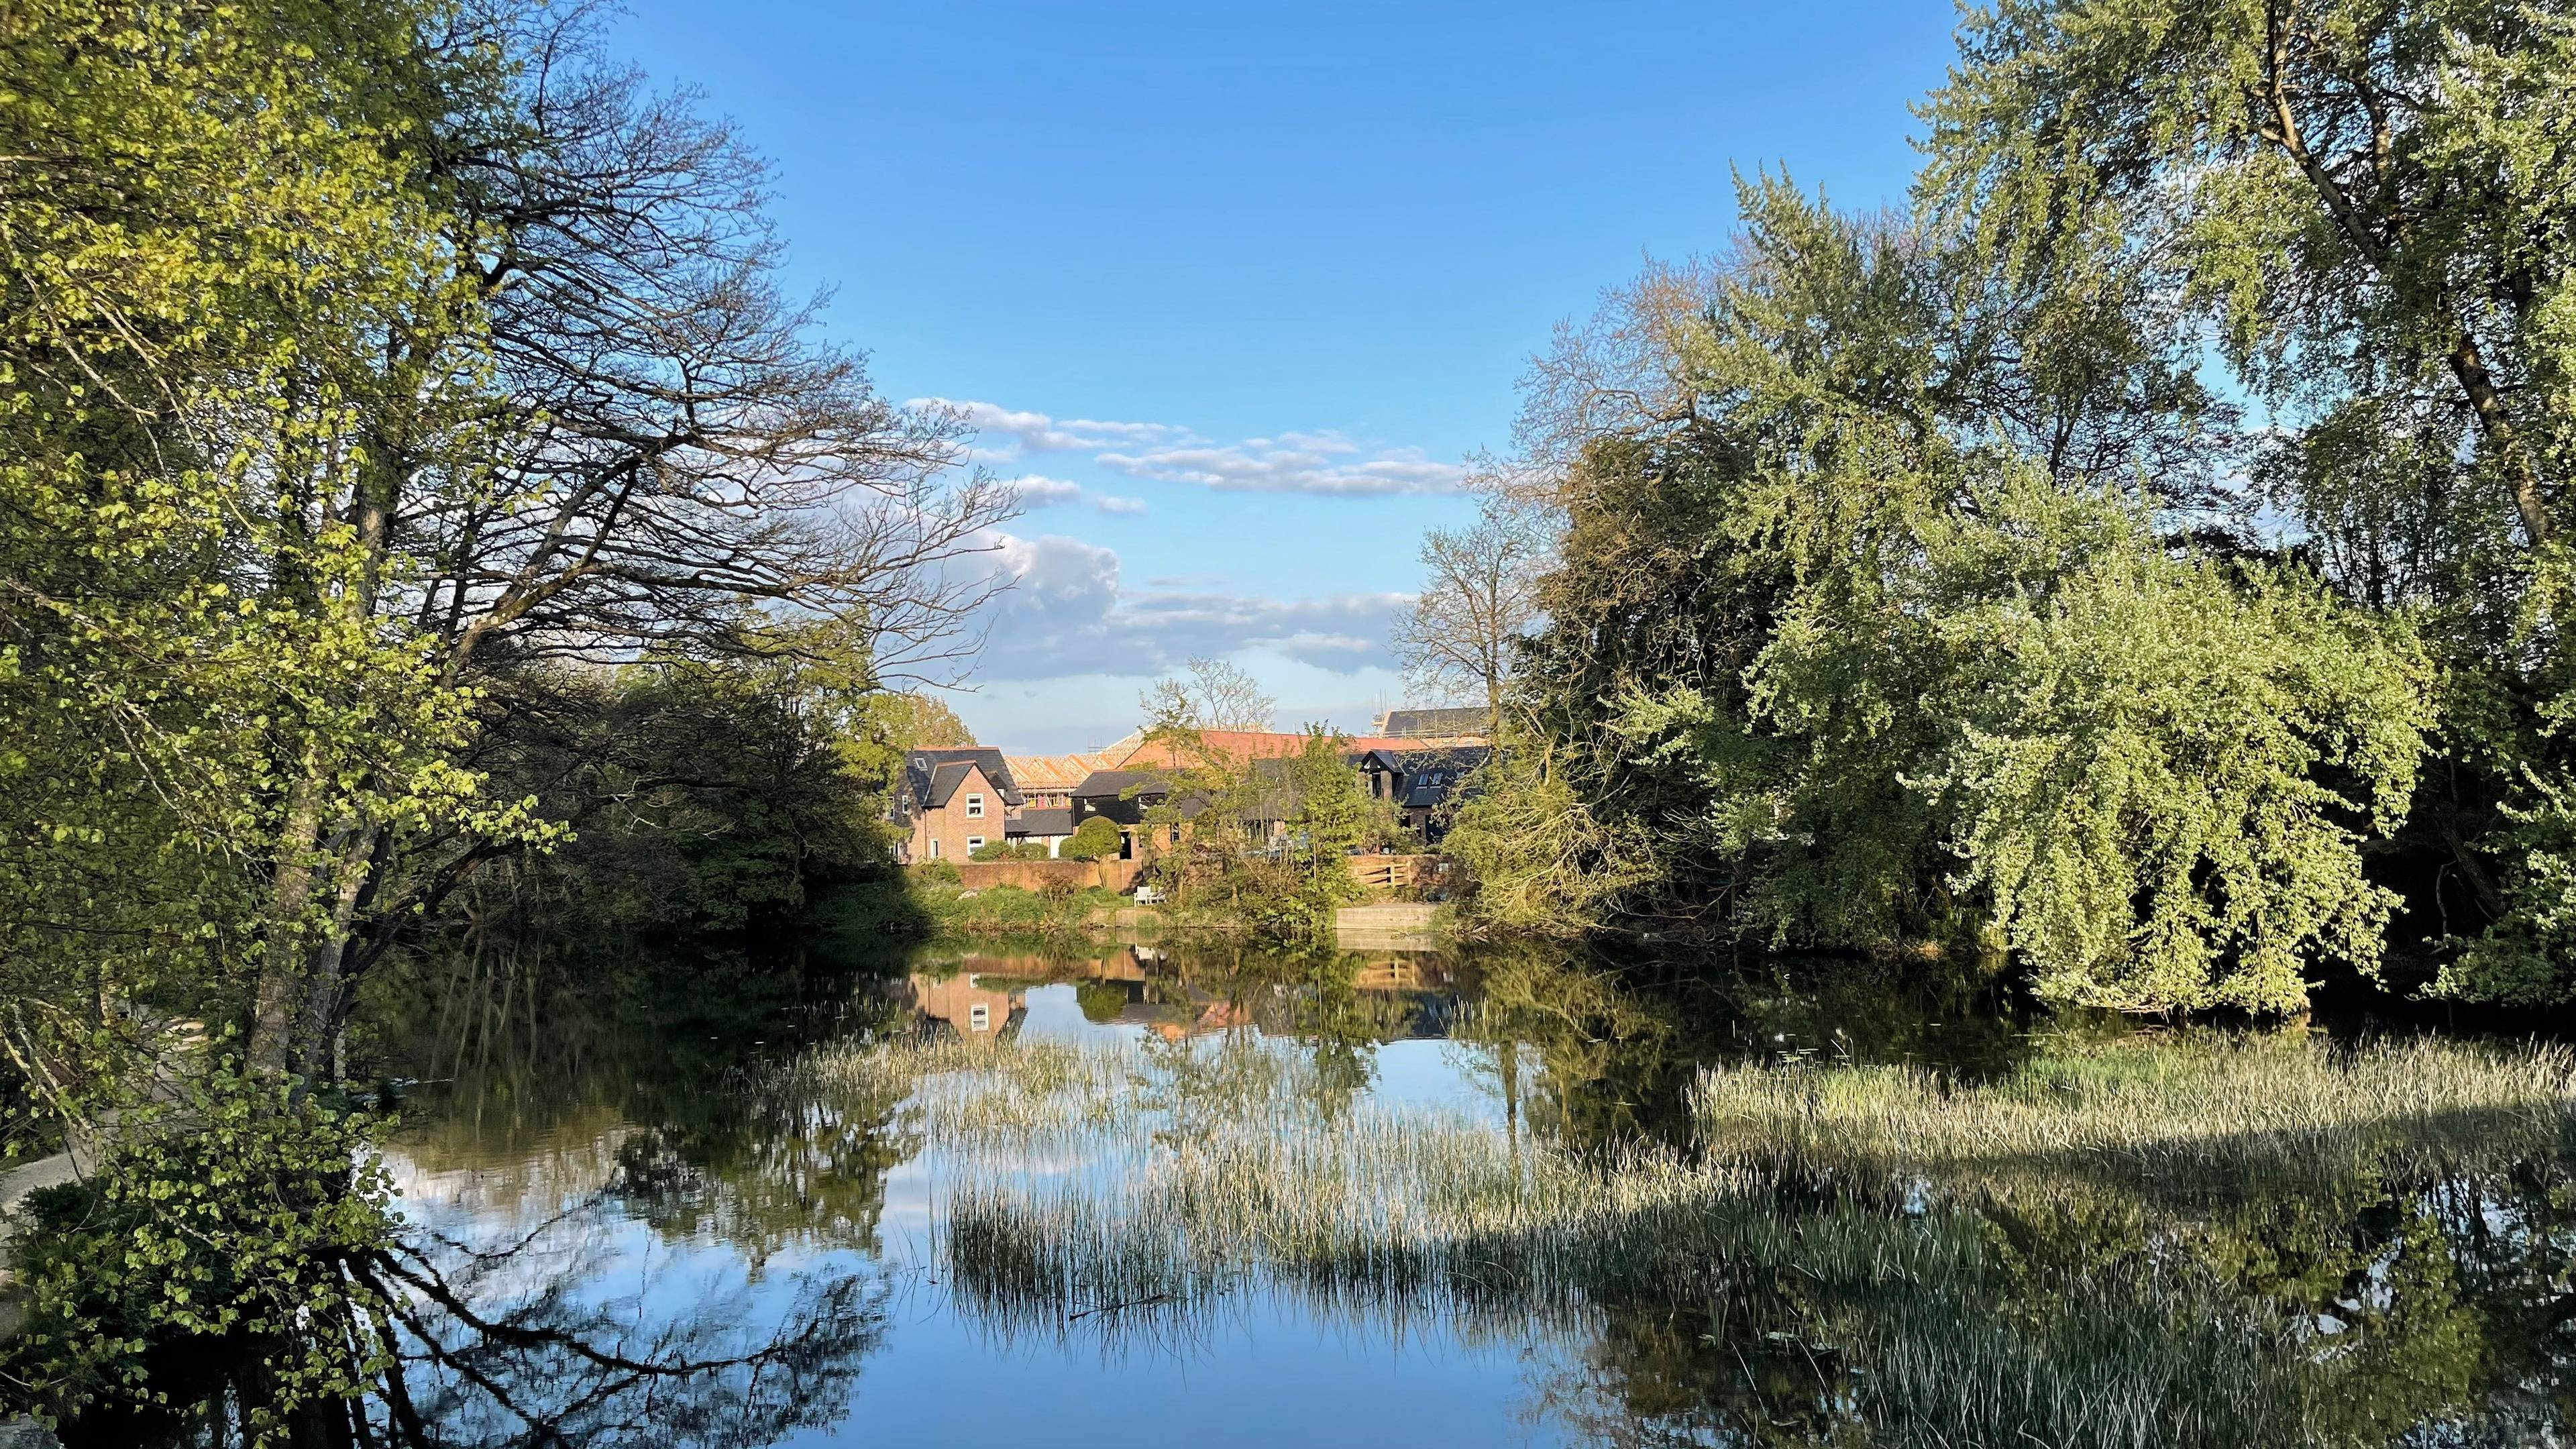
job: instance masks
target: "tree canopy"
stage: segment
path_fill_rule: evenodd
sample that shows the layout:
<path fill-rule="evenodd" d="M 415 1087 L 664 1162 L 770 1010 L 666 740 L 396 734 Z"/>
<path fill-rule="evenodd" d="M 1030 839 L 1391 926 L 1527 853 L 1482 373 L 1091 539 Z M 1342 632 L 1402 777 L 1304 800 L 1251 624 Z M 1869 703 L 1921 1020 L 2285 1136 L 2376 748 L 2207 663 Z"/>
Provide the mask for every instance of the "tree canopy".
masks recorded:
<path fill-rule="evenodd" d="M 1663 405 L 1555 429 L 1581 439 L 1559 464 L 1563 564 L 1540 583 L 1546 626 L 1528 643 L 1522 702 L 1534 737 L 1507 742 L 1541 772 L 1462 814 L 1457 850 L 1484 863 L 1484 891 L 1531 920 L 1627 912 L 1721 922 L 1776 943 L 1893 949 L 1910 941 L 2012 951 L 2046 996 L 2135 1009 L 2296 1006 L 2322 961 L 2378 966 L 2396 895 L 2365 868 L 2364 849 L 2405 819 L 2432 714 L 2433 671 L 2407 619 L 2358 607 L 2298 558 L 2262 556 L 2227 532 L 2183 526 L 2214 511 L 2233 442 L 2227 409 L 2197 382 L 2170 303 L 2103 259 L 2040 282 L 2016 276 L 1938 220 L 1845 216 L 1771 178 L 1739 184 L 1746 231 L 1733 257 L 1637 293 L 1667 307 L 1651 331 L 1622 316 L 1602 326 L 1660 340 L 1628 359 Z M 1563 853 L 1529 854 L 1550 839 L 1589 857 L 1569 882 Z M 1668 307 L 1675 285 L 1698 287 L 1696 309 Z M 1584 359 L 1560 357 L 1554 376 L 1583 376 Z M 1527 870 L 1557 882 L 1532 897 Z"/>

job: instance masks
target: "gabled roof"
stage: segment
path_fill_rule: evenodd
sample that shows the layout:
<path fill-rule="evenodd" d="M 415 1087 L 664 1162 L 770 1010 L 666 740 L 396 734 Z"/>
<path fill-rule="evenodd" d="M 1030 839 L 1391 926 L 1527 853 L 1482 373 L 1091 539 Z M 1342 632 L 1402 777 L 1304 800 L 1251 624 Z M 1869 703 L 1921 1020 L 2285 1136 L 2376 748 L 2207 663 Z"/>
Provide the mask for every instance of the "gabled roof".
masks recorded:
<path fill-rule="evenodd" d="M 1493 753 L 1490 747 L 1483 745 L 1459 745 L 1442 742 L 1415 742 L 1397 747 L 1381 747 L 1354 752 L 1346 758 L 1356 767 L 1371 767 L 1402 773 L 1414 773 L 1433 770 L 1469 770 L 1485 763 Z"/>
<path fill-rule="evenodd" d="M 1095 814 L 1111 819 L 1114 823 L 1131 826 L 1140 824 L 1146 811 L 1171 799 L 1173 783 L 1157 771 L 1097 771 L 1073 791 L 1073 797 L 1081 807 L 1075 814 Z M 1193 818 L 1208 807 L 1203 796 L 1189 795 L 1178 801 L 1174 808 L 1183 819 Z"/>
<path fill-rule="evenodd" d="M 1456 746 L 1443 744 L 1419 748 L 1377 749 L 1356 753 L 1351 762 L 1362 769 L 1376 768 L 1398 776 L 1402 787 L 1395 801 L 1403 809 L 1428 809 L 1439 805 L 1453 793 L 1470 772 L 1491 758 L 1493 751 L 1487 746 Z"/>
<path fill-rule="evenodd" d="M 905 756 L 905 793 L 915 809 L 943 808 L 968 776 L 968 766 L 981 771 L 987 782 L 1000 792 L 1003 806 L 1019 806 L 1024 800 L 999 749 L 978 747 L 911 750 Z"/>
<path fill-rule="evenodd" d="M 1100 770 L 1092 773 L 1073 789 L 1072 794 L 1076 799 L 1087 799 L 1123 796 L 1133 789 L 1138 797 L 1169 795 L 1170 783 L 1164 776 L 1150 771 L 1124 770 Z"/>
<path fill-rule="evenodd" d="M 1458 783 L 1456 777 L 1436 777 L 1415 777 L 1408 780 L 1399 806 L 1406 809 L 1425 809 L 1439 806 L 1453 791 Z"/>

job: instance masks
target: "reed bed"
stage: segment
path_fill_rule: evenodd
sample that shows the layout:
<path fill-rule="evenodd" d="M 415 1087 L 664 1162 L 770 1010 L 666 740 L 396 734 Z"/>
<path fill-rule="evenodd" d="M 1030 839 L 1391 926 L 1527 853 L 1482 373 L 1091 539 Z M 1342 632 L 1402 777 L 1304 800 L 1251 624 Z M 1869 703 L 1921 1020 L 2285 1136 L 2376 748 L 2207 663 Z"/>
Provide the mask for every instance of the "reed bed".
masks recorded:
<path fill-rule="evenodd" d="M 1961 1087 L 1932 1072 L 1901 1066 L 1727 1067 L 1703 1072 L 1692 1097 L 1696 1125 L 1710 1158 L 1774 1180 L 1865 1191 L 1899 1185 L 1937 1191 L 1984 1190 L 2054 1178 L 2199 1198 L 2317 1187 L 2357 1173 L 2420 1175 L 2485 1171 L 2563 1152 L 2576 1119 L 2576 1057 L 2557 1045 L 2512 1047 L 2421 1039 L 2338 1048 L 2307 1034 L 2211 1034 L 2066 1048 L 2046 1054 L 1997 1082 Z"/>
<path fill-rule="evenodd" d="M 1671 1150 L 1641 1147 L 1603 1157 L 1580 1156 L 1507 1134 L 1501 1124 L 1459 1113 L 1350 1104 L 1324 1087 L 1308 1054 L 1253 1038 L 1178 1044 L 896 1043 L 831 1051 L 797 1068 L 807 1088 L 907 1095 L 897 1120 L 921 1140 L 940 1180 L 939 1233 L 963 1291 L 997 1319 L 1054 1324 L 1114 1307 L 1186 1305 L 1236 1291 L 1253 1275 L 1330 1311 L 1464 1313 L 1506 1304 L 1513 1313 L 1573 1311 L 1586 1285 L 1687 1249 L 1705 1263 L 1716 1224 L 1759 1227 L 1763 1214 L 1723 1208 L 1741 1198 L 1745 1177 Z"/>
<path fill-rule="evenodd" d="M 1740 1068 L 1707 1072 L 1695 1098 L 1704 1148 L 1573 1153 L 1471 1114 L 1350 1104 L 1293 1045 L 1241 1037 L 1173 1044 L 895 1043 L 827 1051 L 794 1069 L 802 1090 L 893 1097 L 937 1180 L 937 1237 L 958 1308 L 1002 1336 L 1189 1339 L 1230 1313 L 1285 1298 L 1313 1317 L 1401 1335 L 1420 1325 L 1467 1337 L 1544 1334 L 1564 1343 L 1609 1343 L 1614 1321 L 1683 1322 L 1729 1402 L 1704 1410 L 1743 1427 L 1810 1424 L 1819 1443 L 2289 1446 L 2360 1441 L 2332 1427 L 2348 1376 L 2369 1371 L 2349 1339 L 2321 1340 L 2306 1307 L 2248 1291 L 2190 1248 L 2190 1232 L 2104 1250 L 2079 1233 L 2063 1258 L 2002 1249 L 1990 1213 L 1995 1185 L 2036 1164 L 2069 1179 L 2287 1185 L 2356 1164 L 2477 1170 L 2560 1150 L 2571 1107 L 2567 1054 L 2407 1042 L 2336 1054 L 2309 1042 L 2235 1038 L 2060 1051 L 1995 1084 L 1965 1088 L 1894 1068 Z"/>

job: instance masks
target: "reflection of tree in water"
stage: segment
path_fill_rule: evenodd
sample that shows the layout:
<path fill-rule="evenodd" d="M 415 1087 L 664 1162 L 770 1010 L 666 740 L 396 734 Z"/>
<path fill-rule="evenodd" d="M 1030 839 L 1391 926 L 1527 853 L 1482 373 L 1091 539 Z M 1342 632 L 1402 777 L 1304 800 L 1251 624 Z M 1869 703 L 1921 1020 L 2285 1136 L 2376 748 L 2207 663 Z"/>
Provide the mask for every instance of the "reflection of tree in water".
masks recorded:
<path fill-rule="evenodd" d="M 2060 1181 L 2038 1196 L 1982 1195 L 1974 1209 L 1913 1216 L 1900 1203 L 1783 1202 L 1783 1248 L 1681 1273 L 1659 1288 L 1628 1279 L 1590 1285 L 1599 1325 L 1575 1355 L 1538 1383 L 1540 1407 L 1607 1445 L 2018 1442 L 2099 1445 L 2507 1445 L 2560 1441 L 2576 1421 L 2570 1370 L 2575 1364 L 2576 1203 L 2554 1164 L 2532 1160 L 2507 1171 L 2383 1177 L 2364 1171 L 2327 1193 L 2256 1190 L 2221 1204 L 2178 1205 L 2115 1183 Z M 1956 1239 L 1934 1269 L 1918 1253 L 1925 1235 Z"/>
<path fill-rule="evenodd" d="M 755 1292 L 755 1278 L 726 1283 L 674 1273 L 670 1281 L 620 1276 L 615 1294 L 598 1291 L 618 1265 L 560 1241 L 594 1205 L 495 1250 L 442 1242 L 389 1254 L 382 1268 L 394 1292 L 403 1352 L 380 1376 L 380 1394 L 350 1411 L 405 1449 L 453 1446 L 560 1445 L 572 1449 L 701 1444 L 758 1445 L 842 1418 L 862 1360 L 884 1336 L 883 1284 L 853 1276 L 817 1276 Z"/>
<path fill-rule="evenodd" d="M 807 1042 L 882 1026 L 881 1002 L 855 985 L 890 968 L 886 961 L 824 957 L 800 947 L 761 951 L 700 943 L 681 948 L 477 936 L 453 953 L 413 960 L 382 981 L 366 1012 L 373 1070 L 422 1082 L 431 1111 L 436 1136 L 486 1151 L 545 1140 L 564 1113 L 605 1111 L 639 1122 L 679 1122 L 728 1105 L 726 1086 L 749 1064 Z"/>
<path fill-rule="evenodd" d="M 1701 1067 L 1716 1061 L 1800 1057 L 1931 1064 L 1972 1079 L 2002 1072 L 2031 1051 L 2022 1023 L 1999 1008 L 1993 983 L 1975 975 L 1892 970 L 1871 962 L 1805 962 L 1795 970 L 1756 958 L 1718 972 L 1705 961 L 1611 960 L 1537 942 L 1483 944 L 1461 953 L 1454 964 L 1464 999 L 1451 1035 L 1475 1049 L 1466 1065 L 1514 1119 L 1564 1145 L 1599 1147 L 1647 1136 L 1679 1141 L 1689 1133 L 1687 1094 Z"/>
<path fill-rule="evenodd" d="M 913 1155 L 919 1145 L 898 1131 L 895 1101 L 814 1103 L 763 1092 L 739 1103 L 740 1113 L 729 1120 L 661 1124 L 632 1131 L 618 1146 L 614 1192 L 625 1209 L 670 1237 L 716 1236 L 758 1263 L 787 1247 L 878 1251 L 876 1228 L 884 1207 L 884 1175 Z"/>
<path fill-rule="evenodd" d="M 826 1425 L 848 1412 L 853 1378 L 885 1333 L 883 1281 L 844 1273 L 768 1283 L 736 1261 L 693 1273 L 673 1267 L 641 1272 L 602 1241 L 614 1229 L 615 1205 L 604 1196 L 582 1202 L 517 1235 L 471 1244 L 420 1231 L 341 1265 L 352 1303 L 364 1305 L 364 1327 L 335 1312 L 310 1315 L 297 1361 L 329 1365 L 357 1396 L 302 1396 L 285 1417 L 282 1443 L 326 1449 L 537 1449 L 766 1445 L 796 1429 Z M 275 1399 L 268 1366 L 279 1360 L 276 1345 L 252 1339 L 202 1338 L 169 1342 L 152 1355 L 158 1403 L 113 1403 L 61 1427 L 66 1449 L 139 1449 L 160 1445 L 213 1449 L 248 1441 L 251 1424 Z"/>
<path fill-rule="evenodd" d="M 380 1303 L 379 1335 L 400 1349 L 381 1363 L 351 1336 L 344 1366 L 369 1392 L 306 1405 L 292 1442 L 347 1447 L 756 1445 L 845 1414 L 854 1376 L 884 1334 L 883 1280 L 847 1275 L 770 1280 L 761 1266 L 784 1247 L 875 1250 L 885 1172 L 908 1152 L 890 1128 L 895 1102 L 814 1101 L 764 1089 L 756 1058 L 804 1039 L 873 1028 L 849 966 L 728 951 L 591 953 L 487 941 L 455 958 L 416 963 L 376 1001 L 375 1038 L 387 1074 L 425 1079 L 451 1110 L 416 1113 L 395 1152 L 437 1196 L 451 1183 L 487 1221 L 471 1238 L 443 1236 L 426 1222 L 347 1271 Z M 155 1420 L 67 1425 L 69 1446 L 235 1443 L 244 1404 L 259 1402 L 251 1345 L 183 1345 L 184 1371 L 165 1375 L 174 1406 Z M 618 1243 L 638 1232 L 682 1249 L 677 1258 Z M 712 1238 L 731 1251 L 687 1251 Z"/>
<path fill-rule="evenodd" d="M 892 1122 L 898 1102 L 839 1098 L 827 1103 L 777 1088 L 744 1049 L 883 1027 L 847 970 L 743 969 L 745 962 L 696 958 L 683 962 L 644 960 L 618 980 L 586 983 L 587 1007 L 512 1055 L 487 1055 L 472 1102 L 497 1098 L 516 1115 L 504 1122 L 467 1112 L 406 1140 L 427 1170 L 482 1173 L 528 1160 L 529 1121 L 559 1123 L 583 1106 L 598 1120 L 601 1151 L 575 1157 L 567 1174 L 536 1173 L 519 1184 L 523 1200 L 571 1205 L 489 1242 L 464 1242 L 422 1230 L 384 1264 L 403 1316 L 405 1353 L 369 1406 L 413 1445 L 562 1445 L 569 1449 L 698 1444 L 759 1445 L 844 1415 L 860 1362 L 883 1338 L 883 1282 L 849 1275 L 767 1281 L 762 1265 L 786 1248 L 876 1252 L 886 1172 L 911 1154 Z M 610 1246 L 629 1223 L 683 1249 L 677 1261 Z M 711 1240 L 730 1251 L 690 1253 L 685 1246 Z M 438 1002 L 437 1021 L 471 1018 Z M 711 973 L 725 973 L 725 992 L 704 989 Z"/>
<path fill-rule="evenodd" d="M 1275 1126 L 1224 1137 L 1234 1114 L 1261 1110 L 1259 1077 L 1229 1044 L 1193 1054 L 1149 1043 L 1150 1110 L 1208 1164 L 1126 1219 L 1057 1197 L 980 1204 L 972 1252 L 952 1263 L 971 1312 L 998 1331 L 1188 1342 L 1259 1295 L 1362 1333 L 1404 1335 L 1434 1318 L 1465 1340 L 1542 1343 L 1535 1411 L 1593 1442 L 1636 1444 L 2498 1445 L 2565 1437 L 2576 1342 L 2576 1199 L 2556 1139 L 2533 1122 L 2354 1097 L 2359 1136 L 2285 1129 L 2267 1141 L 2213 1134 L 2224 1117 L 2176 1123 L 2202 1167 L 2177 1176 L 2083 1146 L 2019 1148 L 1867 1182 L 1805 1171 L 1710 1169 L 1678 1198 L 1582 1219 L 1581 1240 L 1531 1219 L 1422 1242 L 1373 1227 L 1367 1203 L 1318 1227 L 1283 1197 L 1303 1181 L 1258 1145 L 1264 1131 L 1314 1130 L 1325 1161 L 1345 1134 L 1330 1095 L 1268 1097 Z M 2047 1032 L 1977 1014 L 1978 981 L 1896 994 L 1862 967 L 1801 998 L 1757 976 L 1691 989 L 1543 952 L 1484 952 L 1467 962 L 1460 1051 L 1508 1105 L 1515 1131 L 1508 1175 L 1409 1139 L 1412 1123 L 1353 1119 L 1370 1165 L 1418 1161 L 1464 1225 L 1479 1220 L 1465 1201 L 1580 1162 L 1613 1174 L 1659 1142 L 1694 1142 L 1685 1102 L 1703 1062 L 1887 1059 L 1936 1067 L 1939 1086 L 2118 1067 L 2091 1053 L 2095 1024 L 2055 1022 Z M 1297 979 L 1315 1064 L 1364 1032 L 1332 1029 L 1344 976 Z M 1408 1188 L 1390 1181 L 1386 1199 L 1406 1223 L 1433 1220 Z M 2377 1145 L 2409 1135 L 2440 1146 L 2427 1158 Z"/>

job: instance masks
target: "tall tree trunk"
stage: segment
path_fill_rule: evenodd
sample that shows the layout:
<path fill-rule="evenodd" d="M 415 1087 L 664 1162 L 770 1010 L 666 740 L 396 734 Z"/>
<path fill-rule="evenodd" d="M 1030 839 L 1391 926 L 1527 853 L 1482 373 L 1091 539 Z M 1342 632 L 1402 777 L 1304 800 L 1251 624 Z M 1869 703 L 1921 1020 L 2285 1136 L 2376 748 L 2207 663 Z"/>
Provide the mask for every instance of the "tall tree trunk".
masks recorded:
<path fill-rule="evenodd" d="M 295 785 L 276 854 L 271 905 L 272 916 L 257 990 L 249 1055 L 254 1070 L 282 1074 L 289 1068 L 309 960 L 310 941 L 305 916 L 316 882 L 315 849 L 319 842 L 320 786 L 307 778 Z"/>
<path fill-rule="evenodd" d="M 377 873 L 385 832 L 375 824 L 357 824 L 348 830 L 334 858 L 332 871 L 335 888 L 328 927 L 311 953 L 293 1059 L 296 1071 L 309 1083 L 320 1081 L 335 1070 L 335 1047 L 339 1037 L 346 996 L 345 970 L 358 912 Z"/>
<path fill-rule="evenodd" d="M 2520 440 L 2474 338 L 2463 327 L 2449 355 L 2449 363 L 2479 421 L 2480 429 L 2496 447 L 2511 483 L 2514 505 L 2531 544 L 2536 548 L 2549 543 L 2554 535 L 2554 522 L 2529 453 Z"/>

